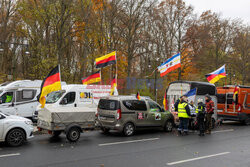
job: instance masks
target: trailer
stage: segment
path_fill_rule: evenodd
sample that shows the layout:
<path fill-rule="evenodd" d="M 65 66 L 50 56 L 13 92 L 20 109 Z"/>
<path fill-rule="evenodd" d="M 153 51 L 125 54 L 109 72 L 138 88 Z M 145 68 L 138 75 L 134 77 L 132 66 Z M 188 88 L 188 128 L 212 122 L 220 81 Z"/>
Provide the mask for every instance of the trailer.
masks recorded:
<path fill-rule="evenodd" d="M 90 107 L 74 107 L 70 108 L 56 107 L 46 107 L 42 109 L 41 110 L 38 114 L 38 118 L 37 127 L 39 131 L 46 131 L 50 134 L 54 136 L 58 136 L 62 133 L 66 134 L 66 138 L 71 142 L 75 142 L 79 140 L 80 136 L 81 132 L 82 133 L 86 130 L 94 129 L 95 127 L 95 116 L 96 108 L 94 107 L 88 106 Z"/>

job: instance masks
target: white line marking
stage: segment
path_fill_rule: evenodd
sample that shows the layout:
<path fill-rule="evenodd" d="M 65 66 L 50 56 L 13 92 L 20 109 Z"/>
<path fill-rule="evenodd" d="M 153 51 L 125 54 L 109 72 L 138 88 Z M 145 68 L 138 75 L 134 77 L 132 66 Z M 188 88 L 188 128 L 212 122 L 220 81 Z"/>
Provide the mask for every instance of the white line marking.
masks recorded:
<path fill-rule="evenodd" d="M 21 154 L 19 153 L 16 153 L 12 154 L 0 155 L 0 158 L 4 157 L 17 156 Z"/>
<path fill-rule="evenodd" d="M 140 142 L 151 141 L 160 139 L 158 138 L 150 138 L 148 139 L 135 140 L 129 141 L 119 142 L 109 143 L 99 144 L 99 146 L 106 146 L 111 145 L 124 144 L 131 143 Z"/>
<path fill-rule="evenodd" d="M 166 164 L 169 166 L 183 163 L 197 160 L 204 159 L 208 158 L 222 155 L 228 154 L 231 152 L 224 152 L 216 154 L 215 154 L 199 157 L 190 159 L 178 161 L 169 163 Z"/>
<path fill-rule="evenodd" d="M 229 130 L 225 130 L 215 131 L 210 132 L 212 133 L 217 133 L 230 132 L 234 131 L 234 129 L 227 129 Z"/>

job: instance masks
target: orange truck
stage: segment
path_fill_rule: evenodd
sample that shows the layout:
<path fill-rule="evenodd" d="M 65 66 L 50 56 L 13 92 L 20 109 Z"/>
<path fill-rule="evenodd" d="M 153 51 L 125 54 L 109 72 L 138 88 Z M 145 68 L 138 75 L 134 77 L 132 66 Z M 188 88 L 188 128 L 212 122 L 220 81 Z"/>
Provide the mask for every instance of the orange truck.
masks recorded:
<path fill-rule="evenodd" d="M 223 87 L 217 87 L 217 112 L 218 120 L 230 120 L 239 121 L 246 124 L 250 124 L 250 86 L 239 86 L 237 87 L 238 91 L 238 93 L 234 95 L 235 86 L 225 86 Z"/>

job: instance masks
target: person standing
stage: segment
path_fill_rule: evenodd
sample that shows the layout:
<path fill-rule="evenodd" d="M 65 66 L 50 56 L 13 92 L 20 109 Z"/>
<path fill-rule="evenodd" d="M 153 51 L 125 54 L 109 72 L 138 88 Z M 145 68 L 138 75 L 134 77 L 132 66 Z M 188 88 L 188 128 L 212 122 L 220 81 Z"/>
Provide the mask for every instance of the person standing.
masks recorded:
<path fill-rule="evenodd" d="M 180 101 L 178 105 L 178 115 L 180 122 L 178 129 L 179 134 L 181 135 L 183 131 L 184 136 L 185 135 L 188 135 L 188 129 L 189 117 L 191 116 L 190 111 L 190 110 L 189 106 L 187 102 L 187 98 L 186 96 L 182 96 Z"/>
<path fill-rule="evenodd" d="M 205 116 L 205 104 L 203 103 L 203 99 L 198 99 L 198 105 L 196 109 L 197 119 L 199 130 L 200 131 L 199 136 L 204 136 L 205 128 L 205 120 L 204 122 Z"/>
<path fill-rule="evenodd" d="M 205 97 L 206 113 L 206 134 L 211 134 L 212 124 L 212 116 L 214 113 L 214 103 L 209 95 L 206 95 Z"/>

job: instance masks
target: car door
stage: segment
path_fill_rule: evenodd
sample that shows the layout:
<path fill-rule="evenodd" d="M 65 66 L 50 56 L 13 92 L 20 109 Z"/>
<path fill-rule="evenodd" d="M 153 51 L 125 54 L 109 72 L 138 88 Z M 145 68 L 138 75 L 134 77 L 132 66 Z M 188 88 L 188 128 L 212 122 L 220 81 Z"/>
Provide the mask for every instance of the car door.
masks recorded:
<path fill-rule="evenodd" d="M 152 101 L 148 101 L 149 112 L 148 117 L 148 124 L 152 127 L 161 127 L 165 118 L 164 112 L 163 112 L 164 110 L 156 103 Z"/>
<path fill-rule="evenodd" d="M 131 116 L 132 121 L 133 120 L 137 127 L 143 127 L 148 126 L 147 123 L 148 123 L 147 119 L 148 115 L 146 103 L 144 100 L 123 100 L 122 103 L 124 107 L 125 105 L 125 110 L 122 110 L 122 117 L 126 117 L 125 119 L 129 120 Z"/>
<path fill-rule="evenodd" d="M 16 110 L 14 106 L 15 104 L 15 91 L 13 90 L 14 91 L 9 91 L 4 93 L 0 98 L 1 98 L 0 111 L 1 111 L 6 114 L 12 115 L 16 115 Z"/>
<path fill-rule="evenodd" d="M 4 122 L 5 116 L 0 113 L 0 140 L 5 140 L 3 139 L 4 129 Z"/>
<path fill-rule="evenodd" d="M 61 107 L 77 107 L 76 92 L 68 92 L 68 93 L 64 95 L 64 96 L 60 102 L 61 103 L 59 103 Z"/>

